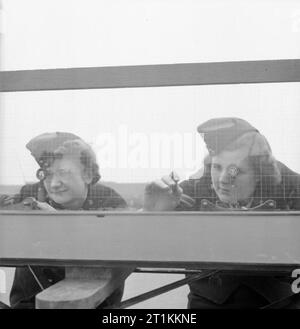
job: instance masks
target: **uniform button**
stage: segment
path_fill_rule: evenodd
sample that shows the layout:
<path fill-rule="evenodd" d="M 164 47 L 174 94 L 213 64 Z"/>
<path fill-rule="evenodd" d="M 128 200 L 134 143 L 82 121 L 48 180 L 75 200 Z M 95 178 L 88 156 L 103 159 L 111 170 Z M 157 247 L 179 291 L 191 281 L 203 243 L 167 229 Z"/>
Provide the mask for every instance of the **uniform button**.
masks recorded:
<path fill-rule="evenodd" d="M 270 201 L 269 203 L 269 207 L 273 207 L 271 208 L 275 207 L 275 205 L 273 201 Z"/>

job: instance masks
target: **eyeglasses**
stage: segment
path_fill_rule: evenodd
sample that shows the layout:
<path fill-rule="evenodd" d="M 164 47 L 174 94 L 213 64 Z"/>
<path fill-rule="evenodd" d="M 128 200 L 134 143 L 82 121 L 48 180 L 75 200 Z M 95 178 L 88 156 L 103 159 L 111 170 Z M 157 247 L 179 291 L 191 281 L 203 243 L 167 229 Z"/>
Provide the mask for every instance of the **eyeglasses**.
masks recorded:
<path fill-rule="evenodd" d="M 40 168 L 37 172 L 36 174 L 37 178 L 41 181 L 48 180 L 46 181 L 51 181 L 55 175 L 59 180 L 69 180 L 72 175 L 72 171 L 70 170 L 60 169 L 53 172 L 49 170 Z"/>
<path fill-rule="evenodd" d="M 228 175 L 232 178 L 230 179 L 235 179 L 238 175 L 240 171 L 239 168 L 234 165 L 231 165 L 227 170 Z"/>

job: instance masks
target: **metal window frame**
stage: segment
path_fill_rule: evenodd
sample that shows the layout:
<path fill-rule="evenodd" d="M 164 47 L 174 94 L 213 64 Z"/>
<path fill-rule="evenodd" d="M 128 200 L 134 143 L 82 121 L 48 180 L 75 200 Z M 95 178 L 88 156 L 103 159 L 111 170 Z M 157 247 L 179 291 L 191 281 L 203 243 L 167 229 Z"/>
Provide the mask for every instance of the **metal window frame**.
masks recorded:
<path fill-rule="evenodd" d="M 0 92 L 38 91 L 51 90 L 98 89 L 113 88 L 124 88 L 186 86 L 224 84 L 274 83 L 293 82 L 300 82 L 300 59 L 284 59 L 280 60 L 243 61 L 229 62 L 197 63 L 150 65 L 73 68 L 44 69 L 36 70 L 0 71 Z"/>
<path fill-rule="evenodd" d="M 280 60 L 242 61 L 231 62 L 197 63 L 152 65 L 78 68 L 71 68 L 36 70 L 4 71 L 0 71 L 0 92 L 40 91 L 61 90 L 92 89 L 120 88 L 159 87 L 231 84 L 268 83 L 300 82 L 300 59 L 284 59 Z M 123 302 L 118 307 L 127 307 L 136 303 L 183 285 L 193 280 L 206 276 L 206 273 L 199 274 L 195 274 L 190 277 Z M 213 271 L 208 273 L 208 275 L 213 274 Z"/>

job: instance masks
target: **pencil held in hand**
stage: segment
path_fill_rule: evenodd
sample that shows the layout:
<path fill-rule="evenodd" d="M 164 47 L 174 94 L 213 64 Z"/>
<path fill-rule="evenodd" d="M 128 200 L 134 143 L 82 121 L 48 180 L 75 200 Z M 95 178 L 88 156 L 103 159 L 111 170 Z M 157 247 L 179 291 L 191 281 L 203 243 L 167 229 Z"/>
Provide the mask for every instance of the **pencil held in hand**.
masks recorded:
<path fill-rule="evenodd" d="M 181 194 L 180 199 L 180 203 L 184 206 L 189 207 L 187 208 L 191 208 L 194 206 L 195 202 L 195 200 L 187 195 L 182 193 Z M 176 172 L 172 171 L 170 175 L 170 177 L 174 182 L 175 184 L 171 186 L 173 191 L 175 194 L 178 190 L 179 185 L 178 184 L 180 180 L 179 176 Z"/>

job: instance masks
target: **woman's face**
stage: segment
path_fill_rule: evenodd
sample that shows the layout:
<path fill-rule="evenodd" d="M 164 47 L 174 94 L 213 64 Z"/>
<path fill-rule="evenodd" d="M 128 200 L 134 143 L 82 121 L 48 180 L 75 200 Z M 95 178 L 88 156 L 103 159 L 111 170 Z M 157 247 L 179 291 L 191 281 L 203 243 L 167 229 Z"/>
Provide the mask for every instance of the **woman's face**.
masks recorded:
<path fill-rule="evenodd" d="M 236 150 L 232 151 L 224 151 L 215 156 L 212 157 L 211 176 L 214 190 L 221 201 L 234 204 L 240 201 L 245 201 L 253 195 L 257 183 L 257 179 L 253 169 L 250 164 L 247 156 L 245 152 L 241 150 Z"/>
<path fill-rule="evenodd" d="M 50 167 L 48 168 L 46 173 L 46 177 L 44 181 L 44 185 L 47 191 L 48 195 L 52 200 L 68 209 L 73 209 L 80 208 L 86 198 L 87 194 L 87 187 L 90 182 L 90 178 L 84 173 L 84 169 L 79 159 L 75 159 L 69 156 L 64 156 L 63 158 L 54 160 Z"/>

